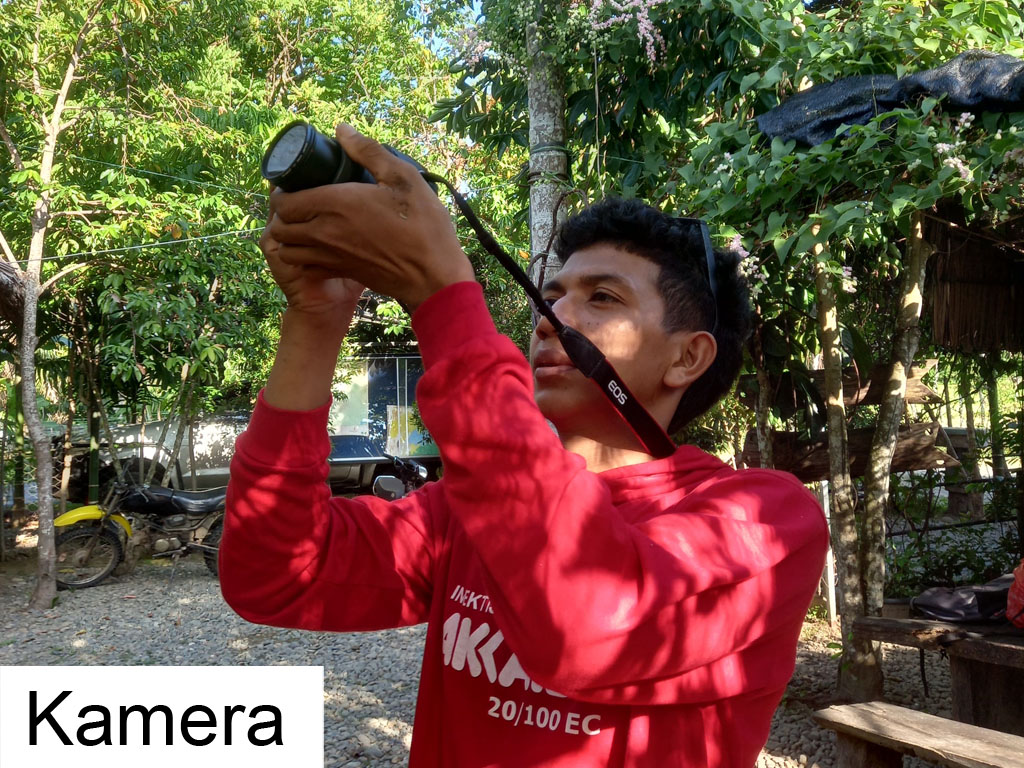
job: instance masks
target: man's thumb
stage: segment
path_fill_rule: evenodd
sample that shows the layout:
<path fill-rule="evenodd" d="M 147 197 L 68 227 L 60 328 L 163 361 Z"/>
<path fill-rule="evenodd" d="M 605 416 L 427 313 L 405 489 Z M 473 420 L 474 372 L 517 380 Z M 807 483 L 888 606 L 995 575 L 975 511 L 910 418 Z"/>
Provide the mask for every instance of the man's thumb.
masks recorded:
<path fill-rule="evenodd" d="M 339 123 L 336 128 L 336 138 L 346 153 L 356 162 L 368 170 L 378 181 L 388 176 L 389 169 L 393 168 L 393 162 L 400 162 L 378 142 L 360 133 L 352 126 L 345 123 Z"/>

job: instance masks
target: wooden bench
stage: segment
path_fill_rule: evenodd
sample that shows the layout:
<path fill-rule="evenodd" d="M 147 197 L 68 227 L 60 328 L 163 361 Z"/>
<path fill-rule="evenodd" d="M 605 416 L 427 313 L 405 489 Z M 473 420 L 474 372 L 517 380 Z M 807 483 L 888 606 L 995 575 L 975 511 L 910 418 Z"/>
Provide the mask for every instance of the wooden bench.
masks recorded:
<path fill-rule="evenodd" d="M 854 623 L 853 635 L 860 640 L 875 640 L 928 650 L 945 650 L 949 657 L 952 689 L 952 717 L 962 722 L 1024 736 L 1024 631 L 1007 624 L 954 624 L 927 620 L 860 617 Z"/>
<path fill-rule="evenodd" d="M 1024 737 L 958 722 L 879 701 L 832 706 L 813 714 L 818 725 L 837 732 L 838 768 L 900 768 L 904 754 L 912 755 L 937 764 L 954 768 L 1024 768 Z"/>

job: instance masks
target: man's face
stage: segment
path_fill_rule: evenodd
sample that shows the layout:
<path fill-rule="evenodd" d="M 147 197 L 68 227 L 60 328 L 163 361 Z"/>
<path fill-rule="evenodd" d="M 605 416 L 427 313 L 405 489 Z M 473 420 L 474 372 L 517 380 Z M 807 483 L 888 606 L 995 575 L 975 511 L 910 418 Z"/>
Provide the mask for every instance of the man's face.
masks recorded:
<path fill-rule="evenodd" d="M 665 374 L 679 354 L 679 334 L 668 334 L 663 327 L 664 303 L 657 287 L 660 269 L 654 262 L 607 244 L 596 244 L 573 253 L 557 276 L 544 286 L 543 295 L 561 321 L 581 332 L 601 350 L 636 397 L 647 407 L 670 391 L 664 384 Z M 571 365 L 549 322 L 542 319 L 531 338 L 530 360 L 534 373 L 535 399 L 543 414 L 562 432 L 593 428 L 597 423 L 621 420 L 598 387 Z"/>

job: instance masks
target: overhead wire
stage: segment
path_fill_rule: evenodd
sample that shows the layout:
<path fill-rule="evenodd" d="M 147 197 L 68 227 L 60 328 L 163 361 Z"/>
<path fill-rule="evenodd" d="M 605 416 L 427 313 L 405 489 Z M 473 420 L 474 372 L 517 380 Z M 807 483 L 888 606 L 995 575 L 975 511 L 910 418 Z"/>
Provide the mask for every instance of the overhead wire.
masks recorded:
<path fill-rule="evenodd" d="M 70 157 L 78 160 L 111 168 L 120 169 L 136 173 L 170 179 L 196 185 L 240 193 L 247 196 L 259 197 L 265 199 L 269 196 L 265 194 L 241 188 L 232 187 L 164 173 L 146 170 L 123 164 L 111 163 L 64 152 L 63 156 Z M 36 152 L 42 148 L 14 144 L 20 150 L 28 150 Z"/>
<path fill-rule="evenodd" d="M 204 241 L 231 236 L 243 236 L 262 231 L 263 227 L 244 230 L 237 230 L 202 236 L 126 246 L 115 248 L 41 257 L 40 261 L 45 261 L 103 255 L 154 248 L 186 243 Z M 18 262 L 27 262 L 27 259 L 22 259 Z"/>

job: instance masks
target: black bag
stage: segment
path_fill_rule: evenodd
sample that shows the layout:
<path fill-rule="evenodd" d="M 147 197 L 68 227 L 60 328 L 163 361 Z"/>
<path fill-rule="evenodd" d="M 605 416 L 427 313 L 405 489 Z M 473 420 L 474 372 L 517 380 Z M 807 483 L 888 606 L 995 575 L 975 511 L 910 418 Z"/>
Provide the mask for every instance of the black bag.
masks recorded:
<path fill-rule="evenodd" d="M 911 614 L 927 618 L 950 622 L 979 622 L 1004 620 L 1006 611 L 1009 589 L 1014 577 L 1012 573 L 1000 577 L 983 585 L 973 585 L 954 588 L 940 587 L 929 588 L 911 600 Z"/>

